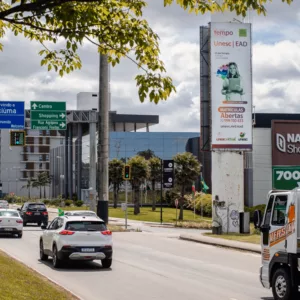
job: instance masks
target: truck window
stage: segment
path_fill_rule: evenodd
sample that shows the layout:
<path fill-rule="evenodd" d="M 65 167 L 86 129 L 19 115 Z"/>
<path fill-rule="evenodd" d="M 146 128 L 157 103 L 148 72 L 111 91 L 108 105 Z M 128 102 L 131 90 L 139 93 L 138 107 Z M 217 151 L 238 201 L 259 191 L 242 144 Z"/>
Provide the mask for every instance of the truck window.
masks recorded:
<path fill-rule="evenodd" d="M 285 225 L 286 212 L 287 204 L 287 195 L 280 195 L 275 197 L 274 208 L 274 210 L 272 218 L 272 225 L 278 226 L 282 226 Z"/>
<path fill-rule="evenodd" d="M 272 210 L 274 200 L 274 196 L 272 194 L 269 199 L 269 200 L 266 210 L 264 222 L 263 226 L 264 225 L 270 225 Z"/>

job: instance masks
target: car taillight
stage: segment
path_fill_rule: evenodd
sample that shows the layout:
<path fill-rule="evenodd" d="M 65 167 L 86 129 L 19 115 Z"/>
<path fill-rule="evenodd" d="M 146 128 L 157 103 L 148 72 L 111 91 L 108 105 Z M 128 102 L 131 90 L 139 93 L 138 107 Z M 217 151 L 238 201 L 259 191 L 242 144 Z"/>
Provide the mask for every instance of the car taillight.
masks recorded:
<path fill-rule="evenodd" d="M 61 235 L 72 235 L 76 232 L 68 230 L 64 230 L 59 233 Z"/>
<path fill-rule="evenodd" d="M 48 212 L 42 212 L 43 215 L 48 215 Z"/>
<path fill-rule="evenodd" d="M 105 230 L 107 231 L 102 231 L 100 232 L 104 235 L 112 235 L 112 232 L 109 230 Z"/>
<path fill-rule="evenodd" d="M 23 222 L 23 220 L 16 220 L 17 223 L 22 224 Z"/>
<path fill-rule="evenodd" d="M 32 215 L 32 212 L 26 212 L 26 215 Z"/>

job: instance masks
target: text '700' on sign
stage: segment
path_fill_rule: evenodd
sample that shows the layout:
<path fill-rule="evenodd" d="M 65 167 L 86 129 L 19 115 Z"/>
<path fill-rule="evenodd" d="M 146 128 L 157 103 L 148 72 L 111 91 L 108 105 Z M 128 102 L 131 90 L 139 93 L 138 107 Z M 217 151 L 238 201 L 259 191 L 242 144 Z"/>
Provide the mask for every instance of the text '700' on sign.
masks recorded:
<path fill-rule="evenodd" d="M 35 101 L 31 101 L 30 107 L 31 121 L 31 129 L 42 130 L 66 130 L 67 125 L 66 118 L 66 102 L 55 102 Z"/>

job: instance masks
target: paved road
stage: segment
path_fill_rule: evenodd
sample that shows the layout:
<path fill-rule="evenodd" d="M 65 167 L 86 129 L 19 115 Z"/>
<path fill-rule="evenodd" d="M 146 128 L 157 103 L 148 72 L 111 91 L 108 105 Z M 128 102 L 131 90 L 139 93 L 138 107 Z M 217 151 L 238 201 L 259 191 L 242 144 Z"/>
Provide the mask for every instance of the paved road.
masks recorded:
<path fill-rule="evenodd" d="M 151 233 L 130 232 L 126 233 L 114 233 L 114 262 L 111 270 L 103 270 L 99 263 L 79 264 L 59 270 L 52 269 L 51 262 L 43 263 L 38 260 L 38 240 L 41 232 L 38 227 L 25 227 L 22 239 L 0 237 L 0 249 L 4 250 L 72 291 L 85 300 L 152 300 L 156 299 L 189 300 L 251 300 L 272 300 L 270 291 L 263 289 L 258 281 L 258 270 L 260 263 L 260 255 L 238 252 L 180 240 Z"/>

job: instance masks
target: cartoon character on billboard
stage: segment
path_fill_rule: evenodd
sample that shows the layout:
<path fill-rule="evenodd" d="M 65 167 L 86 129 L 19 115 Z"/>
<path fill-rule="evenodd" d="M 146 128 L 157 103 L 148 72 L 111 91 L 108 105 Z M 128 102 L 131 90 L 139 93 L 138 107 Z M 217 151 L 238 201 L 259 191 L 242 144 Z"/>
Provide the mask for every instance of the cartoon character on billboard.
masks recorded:
<path fill-rule="evenodd" d="M 221 93 L 226 96 L 226 100 L 229 101 L 242 101 L 242 95 L 244 95 L 244 91 L 243 87 L 242 78 L 239 72 L 237 64 L 235 62 L 231 62 L 224 66 L 223 66 L 218 70 L 217 75 L 222 75 L 220 76 L 223 80 L 223 85 Z"/>

